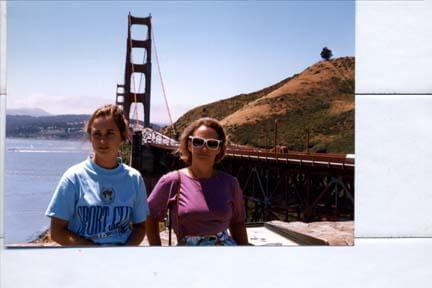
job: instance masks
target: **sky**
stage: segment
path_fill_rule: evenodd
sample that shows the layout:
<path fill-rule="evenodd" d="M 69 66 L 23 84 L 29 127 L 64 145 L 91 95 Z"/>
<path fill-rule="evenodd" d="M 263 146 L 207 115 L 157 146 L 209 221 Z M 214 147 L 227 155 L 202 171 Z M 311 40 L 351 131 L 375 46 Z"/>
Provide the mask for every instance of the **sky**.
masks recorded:
<path fill-rule="evenodd" d="M 151 15 L 156 47 L 160 62 L 160 68 L 173 121 L 194 107 L 241 94 L 253 92 L 269 86 L 302 71 L 320 60 L 320 52 L 325 45 L 333 51 L 333 57 L 355 56 L 355 1 L 235 1 L 184 2 L 122 1 L 61 1 L 8 1 L 7 77 L 7 108 L 40 108 L 52 114 L 89 114 L 102 105 L 115 102 L 116 84 L 123 84 L 126 48 L 128 13 L 138 17 L 145 17 Z M 168 123 L 169 119 L 162 92 L 155 54 L 153 49 L 152 62 L 151 107 L 150 118 L 152 123 Z M 145 29 L 137 27 L 131 31 L 134 39 L 145 39 Z M 136 52 L 133 59 L 138 61 L 142 56 Z M 139 86 L 139 77 L 134 84 Z"/>

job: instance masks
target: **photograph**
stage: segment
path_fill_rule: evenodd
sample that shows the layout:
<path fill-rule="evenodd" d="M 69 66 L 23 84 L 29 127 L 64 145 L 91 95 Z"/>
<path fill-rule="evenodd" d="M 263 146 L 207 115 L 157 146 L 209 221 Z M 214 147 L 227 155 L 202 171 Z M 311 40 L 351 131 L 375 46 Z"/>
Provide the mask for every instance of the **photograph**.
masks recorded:
<path fill-rule="evenodd" d="M 355 178 L 355 1 L 207 2 L 33 1 L 9 1 L 7 7 L 7 85 L 4 189 L 4 244 L 7 248 L 149 246 L 354 246 Z"/>

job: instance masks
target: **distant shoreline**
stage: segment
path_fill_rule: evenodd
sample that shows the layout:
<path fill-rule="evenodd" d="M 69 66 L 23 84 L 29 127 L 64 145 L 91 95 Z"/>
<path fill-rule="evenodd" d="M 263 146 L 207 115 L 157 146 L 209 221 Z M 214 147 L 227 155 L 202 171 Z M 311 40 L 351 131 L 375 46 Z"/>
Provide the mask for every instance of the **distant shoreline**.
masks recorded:
<path fill-rule="evenodd" d="M 68 138 L 62 137 L 54 137 L 34 136 L 20 136 L 12 135 L 8 136 L 7 134 L 6 139 L 19 139 L 38 140 L 49 140 L 68 141 L 80 141 L 84 142 L 88 141 L 88 139 L 86 135 L 84 135 L 81 137 L 72 137 Z"/>

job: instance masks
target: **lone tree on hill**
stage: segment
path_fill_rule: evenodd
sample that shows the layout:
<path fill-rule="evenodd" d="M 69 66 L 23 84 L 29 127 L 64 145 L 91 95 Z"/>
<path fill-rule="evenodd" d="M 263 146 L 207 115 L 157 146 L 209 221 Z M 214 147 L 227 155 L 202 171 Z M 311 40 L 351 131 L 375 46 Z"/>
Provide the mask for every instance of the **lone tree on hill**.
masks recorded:
<path fill-rule="evenodd" d="M 332 51 L 326 47 L 324 47 L 321 52 L 320 54 L 323 59 L 328 60 L 333 56 Z"/>

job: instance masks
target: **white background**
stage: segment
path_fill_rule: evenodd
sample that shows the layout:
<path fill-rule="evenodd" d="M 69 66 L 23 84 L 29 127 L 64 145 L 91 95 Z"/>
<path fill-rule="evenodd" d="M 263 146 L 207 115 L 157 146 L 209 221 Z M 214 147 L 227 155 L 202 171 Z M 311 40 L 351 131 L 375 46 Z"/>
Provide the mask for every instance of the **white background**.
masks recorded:
<path fill-rule="evenodd" d="M 355 247 L 304 247 L 278 248 L 274 247 L 200 248 L 160 248 L 154 247 L 130 248 L 58 249 L 1 249 L 1 287 L 197 287 L 431 287 L 432 263 L 432 195 L 431 191 L 432 165 L 432 76 L 432 19 L 432 0 L 420 1 L 358 1 L 356 9 L 356 127 L 356 215 L 355 219 L 356 237 Z"/>

